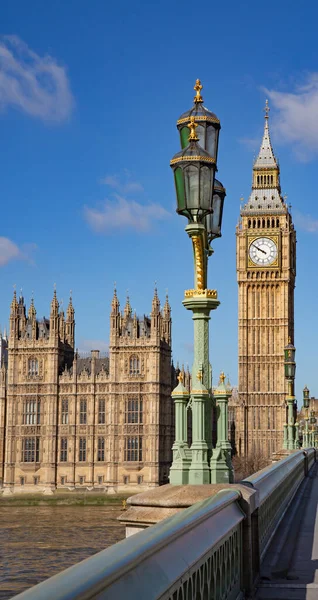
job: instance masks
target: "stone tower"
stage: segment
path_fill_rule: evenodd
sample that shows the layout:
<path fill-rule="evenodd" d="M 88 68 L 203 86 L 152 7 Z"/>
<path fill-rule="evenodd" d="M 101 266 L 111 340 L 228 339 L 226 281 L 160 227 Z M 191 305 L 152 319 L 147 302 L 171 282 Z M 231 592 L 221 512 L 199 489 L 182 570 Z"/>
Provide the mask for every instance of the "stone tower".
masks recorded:
<path fill-rule="evenodd" d="M 171 311 L 167 296 L 163 309 L 155 288 L 150 317 L 137 318 L 131 307 L 128 296 L 123 312 L 119 312 L 119 302 L 115 291 L 112 304 L 110 323 L 109 370 L 109 389 L 113 428 L 109 432 L 113 444 L 112 453 L 119 458 L 109 464 L 108 482 L 130 483 L 135 481 L 146 482 L 149 487 L 168 482 L 168 474 L 172 458 L 173 430 L 173 405 L 171 397 Z"/>
<path fill-rule="evenodd" d="M 239 398 L 236 421 L 236 449 L 241 454 L 258 453 L 268 457 L 282 447 L 283 435 L 283 426 L 286 421 L 285 399 L 287 391 L 284 376 L 284 347 L 288 342 L 289 336 L 294 343 L 294 293 L 296 269 L 296 235 L 288 207 L 281 195 L 279 164 L 272 149 L 269 130 L 269 108 L 266 100 L 264 134 L 260 150 L 253 167 L 252 191 L 248 200 L 241 210 L 239 223 L 237 227 L 237 268 L 238 290 Z"/>
<path fill-rule="evenodd" d="M 71 300 L 68 308 L 66 322 L 64 318 L 64 312 L 60 310 L 55 289 L 54 291 L 49 319 L 37 320 L 33 298 L 27 315 L 23 295 L 17 300 L 15 291 L 10 310 L 10 326 L 8 354 L 6 425 L 4 471 L 3 476 L 5 489 L 10 490 L 16 485 L 24 485 L 26 478 L 33 479 L 35 484 L 40 480 L 47 489 L 56 488 L 56 471 L 55 467 L 57 451 L 58 425 L 58 391 L 59 375 L 67 365 L 72 366 L 74 354 L 74 313 Z"/>

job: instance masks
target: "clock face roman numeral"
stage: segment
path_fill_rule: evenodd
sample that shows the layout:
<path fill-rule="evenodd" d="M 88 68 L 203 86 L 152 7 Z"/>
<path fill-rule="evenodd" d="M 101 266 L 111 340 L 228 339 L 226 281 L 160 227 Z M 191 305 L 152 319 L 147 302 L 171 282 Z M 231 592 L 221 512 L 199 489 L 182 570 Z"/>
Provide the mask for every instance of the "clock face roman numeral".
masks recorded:
<path fill-rule="evenodd" d="M 276 260 L 278 252 L 276 243 L 273 239 L 265 237 L 261 237 L 254 240 L 250 243 L 249 250 L 249 256 L 251 260 L 255 265 L 264 266 L 269 266 Z"/>

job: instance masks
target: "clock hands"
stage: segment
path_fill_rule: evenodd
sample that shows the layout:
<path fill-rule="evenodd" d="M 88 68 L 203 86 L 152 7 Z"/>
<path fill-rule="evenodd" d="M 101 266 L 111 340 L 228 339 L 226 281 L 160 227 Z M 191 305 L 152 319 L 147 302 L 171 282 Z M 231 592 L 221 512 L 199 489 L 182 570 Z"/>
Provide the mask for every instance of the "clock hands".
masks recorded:
<path fill-rule="evenodd" d="M 266 251 L 265 251 L 254 244 L 253 244 L 255 248 L 264 254 L 267 254 Z"/>

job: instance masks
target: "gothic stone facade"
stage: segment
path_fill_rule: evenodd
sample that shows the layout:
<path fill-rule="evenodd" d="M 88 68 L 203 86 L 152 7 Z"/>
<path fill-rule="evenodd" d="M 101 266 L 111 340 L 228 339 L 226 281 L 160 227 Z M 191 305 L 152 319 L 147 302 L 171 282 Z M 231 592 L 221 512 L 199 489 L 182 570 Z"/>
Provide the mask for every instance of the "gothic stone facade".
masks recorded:
<path fill-rule="evenodd" d="M 173 441 L 173 408 L 170 394 L 173 374 L 171 366 L 171 318 L 168 298 L 162 310 L 156 291 L 153 299 L 151 316 L 140 319 L 133 315 L 128 298 L 123 313 L 119 312 L 119 303 L 115 291 L 111 307 L 109 357 L 101 357 L 99 351 L 92 351 L 90 358 L 81 358 L 74 351 L 74 337 L 75 329 L 74 310 L 71 299 L 65 317 L 54 292 L 49 319 L 37 320 L 33 300 L 27 316 L 23 298 L 17 299 L 15 293 L 11 306 L 8 357 L 8 369 L 3 366 L 0 372 L 0 452 L 4 493 L 37 491 L 50 492 L 57 488 L 94 488 L 111 492 L 146 489 L 167 482 Z"/>
<path fill-rule="evenodd" d="M 282 448 L 283 436 L 283 427 L 286 420 L 286 411 L 285 402 L 287 391 L 284 375 L 284 348 L 289 338 L 294 342 L 294 293 L 296 269 L 296 236 L 291 215 L 285 202 L 281 195 L 279 166 L 272 149 L 268 125 L 268 108 L 266 107 L 264 134 L 260 151 L 253 168 L 252 192 L 249 199 L 241 211 L 241 216 L 237 231 L 237 273 L 239 297 L 239 392 L 235 423 L 235 442 L 237 451 L 241 454 L 259 453 L 266 457 Z"/>

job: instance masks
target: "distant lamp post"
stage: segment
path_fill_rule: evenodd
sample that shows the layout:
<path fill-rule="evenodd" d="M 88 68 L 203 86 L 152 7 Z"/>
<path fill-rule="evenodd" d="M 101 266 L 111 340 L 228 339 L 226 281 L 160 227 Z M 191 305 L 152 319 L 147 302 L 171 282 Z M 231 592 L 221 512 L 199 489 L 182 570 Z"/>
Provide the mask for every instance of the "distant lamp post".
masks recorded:
<path fill-rule="evenodd" d="M 316 411 L 312 410 L 310 412 L 310 418 L 309 420 L 311 427 L 309 439 L 309 445 L 312 447 L 314 447 L 315 441 L 315 434 L 314 436 L 315 428 L 315 424 L 317 420 L 315 416 L 315 412 Z"/>
<path fill-rule="evenodd" d="M 303 407 L 305 411 L 305 418 L 304 416 L 305 422 L 305 427 L 303 443 L 303 447 L 305 448 L 309 447 L 309 436 L 308 423 L 309 419 L 308 415 L 309 403 L 309 397 L 310 393 L 308 388 L 306 385 L 303 391 Z"/>
<path fill-rule="evenodd" d="M 193 107 L 181 116 L 177 123 L 180 134 L 181 150 L 172 159 L 170 163 L 174 175 L 177 203 L 176 211 L 187 218 L 188 223 L 185 229 L 192 241 L 194 260 L 194 288 L 185 291 L 184 306 L 193 313 L 194 329 L 194 358 L 192 372 L 192 386 L 187 406 L 185 390 L 181 381 L 172 394 L 176 408 L 176 438 L 173 448 L 173 462 L 170 472 L 170 484 L 203 484 L 211 482 L 214 466 L 211 462 L 212 450 L 212 386 L 211 369 L 209 361 L 209 326 L 210 312 L 218 307 L 219 303 L 216 290 L 208 289 L 207 279 L 208 257 L 212 254 L 211 243 L 213 239 L 221 236 L 221 229 L 225 189 L 215 178 L 217 167 L 217 158 L 220 123 L 217 117 L 203 106 L 202 85 L 198 79 L 194 87 L 196 94 Z M 192 446 L 188 447 L 185 426 L 185 412 L 188 408 L 192 411 Z"/>
<path fill-rule="evenodd" d="M 289 338 L 288 343 L 285 347 L 284 352 L 284 357 L 285 377 L 288 383 L 287 410 L 287 428 L 285 425 L 284 440 L 284 448 L 290 450 L 296 449 L 295 429 L 294 408 L 295 403 L 294 388 L 294 384 L 296 368 L 295 357 L 295 347 L 291 342 L 291 338 Z"/>

